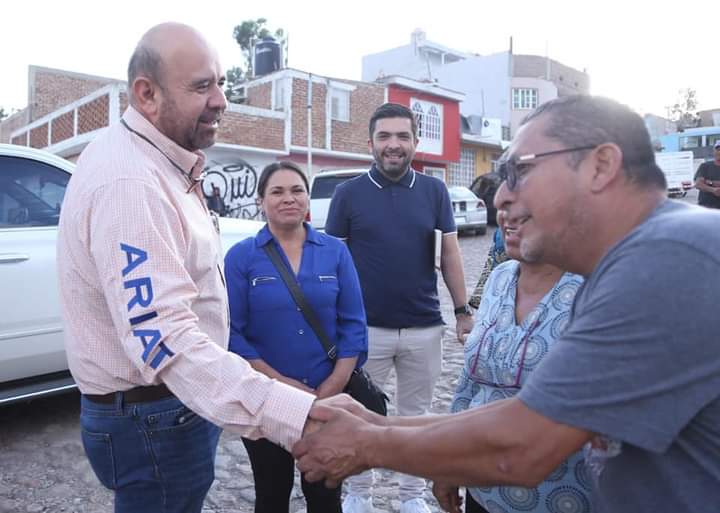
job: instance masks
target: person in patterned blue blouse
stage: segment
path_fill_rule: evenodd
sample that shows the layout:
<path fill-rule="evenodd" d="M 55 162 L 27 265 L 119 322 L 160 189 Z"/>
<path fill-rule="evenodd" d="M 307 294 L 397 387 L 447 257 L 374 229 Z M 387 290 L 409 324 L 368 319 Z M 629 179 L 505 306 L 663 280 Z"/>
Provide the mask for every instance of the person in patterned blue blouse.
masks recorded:
<path fill-rule="evenodd" d="M 505 240 L 505 251 L 510 259 L 496 266 L 485 285 L 474 327 L 465 344 L 465 365 L 459 378 L 451 408 L 453 413 L 514 396 L 551 348 L 565 327 L 575 295 L 583 280 L 580 276 L 562 271 L 552 265 L 527 262 L 522 259 L 514 220 L 510 221 L 501 209 L 498 213 L 499 233 Z M 513 486 L 483 487 L 469 488 L 466 497 L 466 513 L 492 512 L 577 513 L 591 513 L 590 478 L 581 452 L 577 452 L 564 462 L 543 482 L 533 488 Z M 455 489 L 436 485 L 434 492 L 440 494 L 457 493 Z"/>

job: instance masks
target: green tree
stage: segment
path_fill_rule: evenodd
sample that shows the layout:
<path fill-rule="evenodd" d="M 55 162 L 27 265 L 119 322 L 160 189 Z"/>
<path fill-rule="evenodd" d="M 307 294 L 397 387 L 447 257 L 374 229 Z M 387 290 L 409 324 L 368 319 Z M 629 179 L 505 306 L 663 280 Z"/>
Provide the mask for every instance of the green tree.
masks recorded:
<path fill-rule="evenodd" d="M 2 107 L 0 107 L 0 121 L 1 121 L 10 115 L 9 114 L 9 113 L 5 111 L 6 110 Z"/>
<path fill-rule="evenodd" d="M 228 100 L 234 101 L 235 89 L 237 85 L 241 84 L 244 80 L 244 73 L 242 68 L 236 66 L 231 68 L 226 71 L 226 82 L 225 95 Z"/>
<path fill-rule="evenodd" d="M 678 90 L 678 99 L 672 106 L 668 107 L 671 121 L 675 122 L 679 129 L 689 128 L 699 126 L 700 122 L 700 118 L 697 113 L 698 102 L 695 89 L 690 88 Z"/>

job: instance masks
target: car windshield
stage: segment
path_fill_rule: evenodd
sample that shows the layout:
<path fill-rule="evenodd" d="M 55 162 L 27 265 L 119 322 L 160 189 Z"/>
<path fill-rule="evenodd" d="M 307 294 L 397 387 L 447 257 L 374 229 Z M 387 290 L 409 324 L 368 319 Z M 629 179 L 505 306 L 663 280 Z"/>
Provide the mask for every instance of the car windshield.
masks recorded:
<path fill-rule="evenodd" d="M 0 227 L 57 225 L 60 211 L 60 207 L 70 175 L 43 163 L 12 157 L 3 157 L 1 161 L 2 173 L 0 177 Z"/>
<path fill-rule="evenodd" d="M 356 175 L 335 175 L 326 177 L 316 176 L 312 186 L 311 195 L 311 199 L 330 199 L 332 196 L 336 187 L 343 182 L 355 177 Z"/>
<path fill-rule="evenodd" d="M 452 187 L 448 189 L 452 201 L 477 201 L 478 199 L 472 191 L 467 188 L 463 187 Z"/>

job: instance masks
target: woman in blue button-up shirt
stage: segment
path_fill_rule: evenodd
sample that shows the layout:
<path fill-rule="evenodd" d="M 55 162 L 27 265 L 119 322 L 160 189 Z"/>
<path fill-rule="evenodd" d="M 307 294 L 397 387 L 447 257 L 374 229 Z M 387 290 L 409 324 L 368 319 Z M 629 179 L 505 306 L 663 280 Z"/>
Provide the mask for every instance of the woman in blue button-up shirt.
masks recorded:
<path fill-rule="evenodd" d="M 337 394 L 343 390 L 353 370 L 363 364 L 367 356 L 367 336 L 366 319 L 358 277 L 348 249 L 341 241 L 316 231 L 304 222 L 309 203 L 308 182 L 303 172 L 292 162 L 278 162 L 266 167 L 260 176 L 257 194 L 268 224 L 255 236 L 236 244 L 226 255 L 225 262 L 231 321 L 230 350 L 244 357 L 257 370 L 280 381 L 315 394 L 320 398 Z M 254 441 L 243 439 L 251 462 L 255 481 L 256 513 L 288 511 L 294 473 L 294 459 L 285 449 L 265 439 Z M 314 310 L 328 336 L 337 346 L 337 361 L 329 360 L 320 340 L 306 321 L 278 272 L 262 248 L 267 244 L 274 244 Z M 341 512 L 340 487 L 328 490 L 322 482 L 311 484 L 302 479 L 302 489 L 307 501 L 307 512 Z"/>

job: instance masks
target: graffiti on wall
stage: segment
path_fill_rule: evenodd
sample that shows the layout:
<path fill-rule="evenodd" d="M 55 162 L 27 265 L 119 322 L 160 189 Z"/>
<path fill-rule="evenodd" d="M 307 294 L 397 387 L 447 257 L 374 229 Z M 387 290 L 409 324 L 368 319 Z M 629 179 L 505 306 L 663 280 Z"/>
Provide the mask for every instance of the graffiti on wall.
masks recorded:
<path fill-rule="evenodd" d="M 203 182 L 203 193 L 208 200 L 212 197 L 214 188 L 219 189 L 217 193 L 224 204 L 224 216 L 248 219 L 260 219 L 260 211 L 256 202 L 257 180 L 257 174 L 254 168 L 247 162 L 239 158 L 231 163 L 210 162 L 205 169 L 207 174 Z"/>

